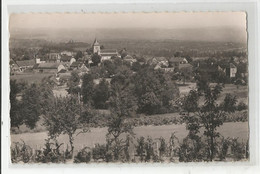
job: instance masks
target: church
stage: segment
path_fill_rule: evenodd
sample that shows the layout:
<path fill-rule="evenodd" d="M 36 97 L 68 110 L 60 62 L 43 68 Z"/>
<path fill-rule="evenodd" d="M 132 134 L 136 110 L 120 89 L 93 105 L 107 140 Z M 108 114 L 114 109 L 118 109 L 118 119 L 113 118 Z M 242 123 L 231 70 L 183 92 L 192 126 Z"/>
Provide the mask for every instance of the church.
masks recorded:
<path fill-rule="evenodd" d="M 116 49 L 101 49 L 101 47 L 98 41 L 97 40 L 96 38 L 93 44 L 93 51 L 94 55 L 96 53 L 101 56 L 101 62 L 105 60 L 109 60 L 113 57 L 119 57 L 119 54 Z"/>

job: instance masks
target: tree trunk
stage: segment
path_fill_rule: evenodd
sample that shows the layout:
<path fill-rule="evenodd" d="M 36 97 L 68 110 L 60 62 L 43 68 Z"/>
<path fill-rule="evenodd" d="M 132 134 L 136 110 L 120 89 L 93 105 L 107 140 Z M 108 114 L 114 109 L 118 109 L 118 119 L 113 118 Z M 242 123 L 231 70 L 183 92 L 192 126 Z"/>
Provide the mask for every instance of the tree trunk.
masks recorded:
<path fill-rule="evenodd" d="M 73 157 L 73 152 L 74 148 L 73 143 L 73 139 L 72 135 L 69 135 L 69 140 L 71 148 L 70 154 L 72 159 Z"/>

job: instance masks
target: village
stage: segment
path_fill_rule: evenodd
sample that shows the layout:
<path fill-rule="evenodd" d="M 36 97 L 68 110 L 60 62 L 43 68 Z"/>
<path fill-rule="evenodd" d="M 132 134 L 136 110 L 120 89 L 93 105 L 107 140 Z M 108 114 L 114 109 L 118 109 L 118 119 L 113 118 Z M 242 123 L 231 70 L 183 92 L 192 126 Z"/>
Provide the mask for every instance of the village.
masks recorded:
<path fill-rule="evenodd" d="M 103 66 L 105 62 L 109 61 L 112 62 L 117 59 L 123 61 L 126 65 L 136 67 L 146 64 L 154 67 L 154 70 L 161 70 L 167 73 L 172 73 L 176 80 L 183 82 L 188 81 L 194 81 L 195 73 L 198 73 L 206 77 L 218 74 L 223 75 L 223 78 L 230 83 L 239 84 L 246 84 L 247 72 L 243 69 L 238 71 L 238 67 L 241 63 L 246 64 L 247 62 L 238 58 L 231 58 L 224 61 L 216 61 L 218 60 L 203 57 L 201 58 L 189 58 L 189 62 L 185 57 L 175 57 L 174 54 L 171 58 L 165 57 L 152 57 L 146 56 L 145 58 L 127 54 L 126 48 L 119 52 L 115 49 L 104 49 L 102 44 L 101 45 L 96 38 L 90 49 L 88 49 L 84 52 L 75 52 L 66 50 L 59 52 L 49 52 L 44 55 L 36 54 L 28 60 L 18 60 L 10 59 L 10 67 L 11 79 L 16 76 L 21 78 L 25 75 L 42 74 L 53 75 L 53 80 L 57 86 L 64 86 L 68 80 L 72 71 L 76 71 L 81 76 L 89 72 L 92 67 Z M 113 74 L 105 78 L 111 78 Z"/>

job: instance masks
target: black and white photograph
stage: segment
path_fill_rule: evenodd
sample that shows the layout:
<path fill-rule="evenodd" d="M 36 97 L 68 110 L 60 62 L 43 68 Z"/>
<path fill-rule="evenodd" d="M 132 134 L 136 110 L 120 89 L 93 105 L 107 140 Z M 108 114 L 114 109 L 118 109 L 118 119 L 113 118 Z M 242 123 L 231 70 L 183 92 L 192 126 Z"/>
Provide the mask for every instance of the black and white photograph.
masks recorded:
<path fill-rule="evenodd" d="M 10 160 L 12 164 L 58 164 L 129 163 L 133 164 L 148 163 L 189 163 L 246 162 L 250 161 L 249 130 L 249 87 L 247 13 L 242 11 L 214 12 L 177 12 L 137 13 L 14 13 L 9 15 L 9 36 L 10 128 Z"/>

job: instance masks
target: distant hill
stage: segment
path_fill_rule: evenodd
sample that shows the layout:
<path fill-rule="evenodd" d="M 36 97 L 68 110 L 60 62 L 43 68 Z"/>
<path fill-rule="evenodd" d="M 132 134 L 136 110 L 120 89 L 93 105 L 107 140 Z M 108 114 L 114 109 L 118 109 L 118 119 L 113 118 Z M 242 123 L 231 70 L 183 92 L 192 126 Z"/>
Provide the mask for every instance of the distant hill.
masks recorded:
<path fill-rule="evenodd" d="M 172 29 L 162 29 L 150 28 L 146 29 L 142 28 L 104 29 L 49 29 L 45 28 L 33 29 L 14 29 L 10 31 L 11 38 L 18 39 L 42 39 L 50 41 L 59 42 L 66 42 L 72 39 L 75 41 L 92 43 L 96 36 L 99 40 L 107 41 L 108 40 L 162 40 L 172 40 L 195 41 L 199 41 L 222 42 L 234 42 L 247 43 L 247 35 L 246 31 L 240 28 L 228 27 L 214 28 L 210 28 L 194 28 Z"/>

